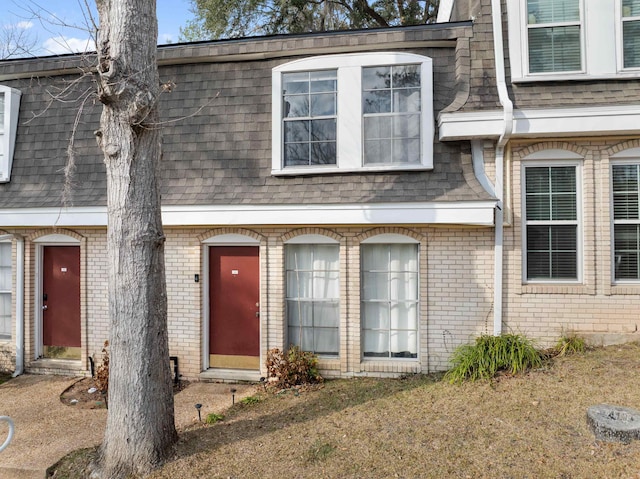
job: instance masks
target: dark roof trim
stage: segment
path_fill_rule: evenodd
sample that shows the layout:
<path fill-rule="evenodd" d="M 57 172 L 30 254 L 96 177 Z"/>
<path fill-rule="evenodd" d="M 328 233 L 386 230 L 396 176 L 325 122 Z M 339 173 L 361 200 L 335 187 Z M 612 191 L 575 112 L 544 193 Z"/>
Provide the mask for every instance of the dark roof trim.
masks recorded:
<path fill-rule="evenodd" d="M 164 45 L 158 47 L 158 64 L 162 66 L 189 63 L 206 63 L 260 60 L 298 56 L 414 48 L 454 48 L 458 37 L 470 35 L 471 22 L 457 22 L 445 24 L 434 24 L 414 26 L 312 33 L 289 35 L 278 35 Z M 82 71 L 92 71 L 95 67 L 95 52 L 88 53 L 4 60 L 0 64 L 0 82 L 14 79 L 61 75 Z M 354 44 L 351 39 L 355 36 L 359 36 L 363 39 Z"/>

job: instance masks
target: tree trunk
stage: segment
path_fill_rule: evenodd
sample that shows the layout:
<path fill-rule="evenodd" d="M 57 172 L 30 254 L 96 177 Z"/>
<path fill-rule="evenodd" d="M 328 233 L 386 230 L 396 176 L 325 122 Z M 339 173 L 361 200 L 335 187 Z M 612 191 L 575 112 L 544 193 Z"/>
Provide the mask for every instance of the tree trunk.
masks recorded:
<path fill-rule="evenodd" d="M 110 342 L 109 409 L 105 435 L 94 470 L 94 478 L 122 478 L 131 473 L 145 473 L 161 464 L 170 454 L 177 439 L 175 428 L 167 332 L 167 308 L 164 266 L 164 236 L 161 223 L 159 162 L 161 157 L 161 135 L 157 105 L 159 93 L 159 82 L 156 59 L 157 27 L 155 0 L 97 0 L 100 23 L 98 38 L 98 65 L 99 95 L 103 108 L 97 139 L 104 155 L 107 172 Z"/>

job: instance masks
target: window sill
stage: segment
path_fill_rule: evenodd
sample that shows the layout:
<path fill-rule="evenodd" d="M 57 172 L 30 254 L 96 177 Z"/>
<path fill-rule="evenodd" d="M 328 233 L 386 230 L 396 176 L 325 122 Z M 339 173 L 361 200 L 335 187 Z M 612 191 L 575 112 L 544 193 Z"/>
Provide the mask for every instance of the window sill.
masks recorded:
<path fill-rule="evenodd" d="M 577 73 L 539 74 L 541 75 L 528 75 L 521 77 L 516 77 L 512 78 L 512 82 L 517 84 L 530 83 L 550 82 L 553 81 L 591 81 L 614 80 L 634 80 L 640 78 L 640 70 L 632 70 L 628 71 L 623 71 L 615 73 L 596 75 L 581 72 Z"/>
<path fill-rule="evenodd" d="M 636 295 L 640 294 L 640 283 L 615 283 L 611 286 L 610 295 Z"/>
<path fill-rule="evenodd" d="M 290 176 L 313 175 L 332 174 L 355 173 L 399 172 L 408 171 L 425 171 L 432 170 L 434 167 L 422 164 L 418 165 L 389 165 L 371 166 L 355 168 L 325 167 L 289 167 L 282 169 L 271 171 L 272 176 Z"/>
<path fill-rule="evenodd" d="M 529 283 L 522 285 L 520 293 L 523 294 L 582 294 L 591 295 L 595 294 L 594 288 L 583 284 L 569 283 Z"/>

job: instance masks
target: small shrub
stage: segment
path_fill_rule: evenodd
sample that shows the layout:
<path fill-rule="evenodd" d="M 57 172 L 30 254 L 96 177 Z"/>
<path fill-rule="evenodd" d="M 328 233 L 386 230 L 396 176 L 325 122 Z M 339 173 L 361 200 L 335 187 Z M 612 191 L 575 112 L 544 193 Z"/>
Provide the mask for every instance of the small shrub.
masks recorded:
<path fill-rule="evenodd" d="M 102 361 L 101 365 L 97 369 L 95 379 L 96 385 L 99 391 L 106 395 L 108 394 L 109 374 L 109 356 L 108 349 L 109 343 L 107 339 L 104 343 L 102 351 Z"/>
<path fill-rule="evenodd" d="M 243 398 L 240 402 L 241 404 L 246 405 L 250 405 L 258 403 L 261 400 L 260 397 L 256 396 L 250 396 Z"/>
<path fill-rule="evenodd" d="M 285 352 L 277 348 L 269 350 L 267 354 L 266 365 L 268 373 L 267 382 L 269 386 L 276 387 L 280 389 L 284 389 L 299 385 L 318 383 L 323 381 L 317 367 L 318 361 L 317 356 L 313 353 L 302 351 L 298 346 L 292 346 Z"/>
<path fill-rule="evenodd" d="M 224 418 L 224 416 L 219 414 L 213 413 L 209 413 L 206 418 L 206 423 L 209 424 L 214 424 L 219 421 L 222 421 Z"/>
<path fill-rule="evenodd" d="M 570 335 L 561 337 L 556 344 L 555 349 L 556 355 L 559 356 L 584 353 L 586 350 L 586 344 L 584 339 L 574 335 Z"/>
<path fill-rule="evenodd" d="M 445 374 L 445 378 L 451 383 L 458 383 L 468 380 L 489 379 L 494 377 L 498 371 L 504 370 L 514 374 L 542 365 L 542 358 L 540 354 L 534 347 L 531 341 L 520 335 L 507 334 L 499 336 L 483 335 L 477 338 L 474 344 L 461 346 L 455 349 L 451 361 L 454 367 Z"/>

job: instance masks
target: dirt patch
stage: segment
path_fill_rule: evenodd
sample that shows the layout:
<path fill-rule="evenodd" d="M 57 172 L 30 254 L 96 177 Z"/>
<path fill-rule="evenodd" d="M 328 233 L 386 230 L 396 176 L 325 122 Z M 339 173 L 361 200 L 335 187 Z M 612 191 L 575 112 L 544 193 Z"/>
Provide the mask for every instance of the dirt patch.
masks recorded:
<path fill-rule="evenodd" d="M 90 377 L 80 379 L 60 394 L 60 399 L 63 404 L 81 409 L 106 409 L 106 400 L 97 387 L 94 379 Z"/>
<path fill-rule="evenodd" d="M 81 409 L 107 409 L 107 400 L 103 394 L 98 390 L 95 379 L 91 377 L 81 378 L 60 394 L 60 401 L 66 405 Z M 188 381 L 181 381 L 173 386 L 174 394 L 182 390 L 188 385 Z"/>

